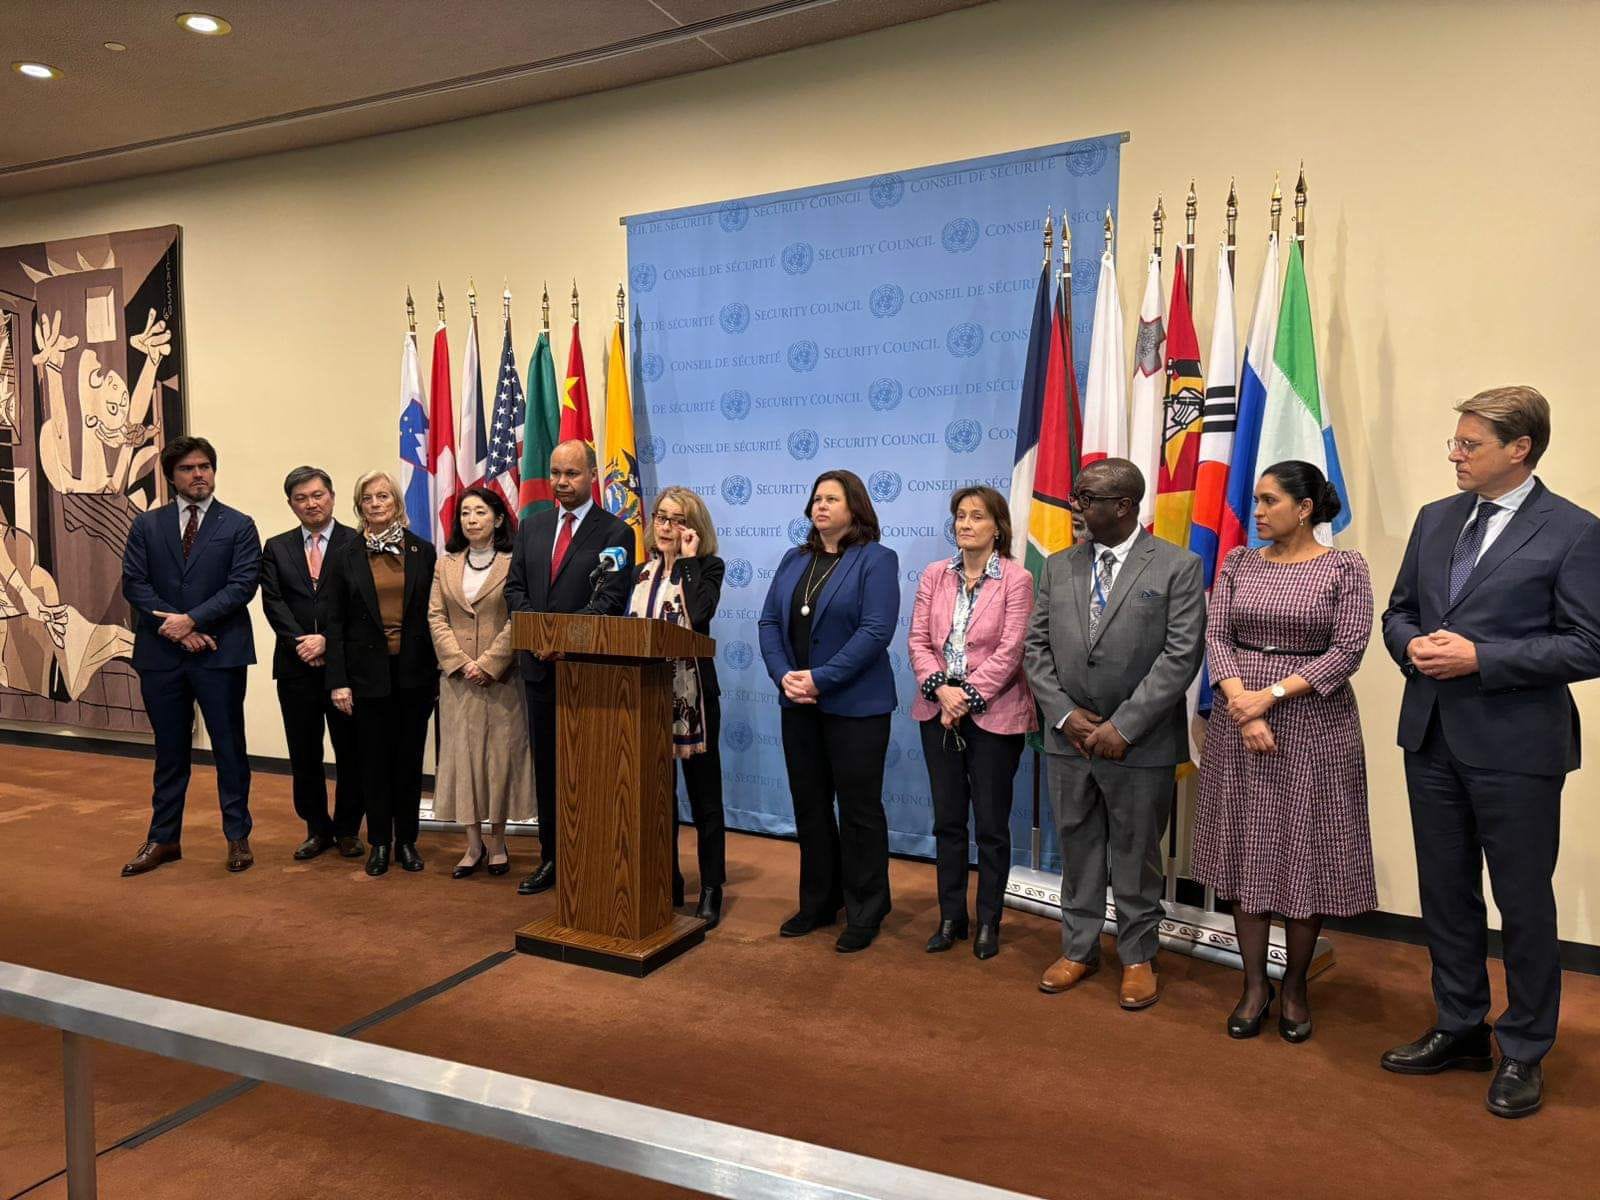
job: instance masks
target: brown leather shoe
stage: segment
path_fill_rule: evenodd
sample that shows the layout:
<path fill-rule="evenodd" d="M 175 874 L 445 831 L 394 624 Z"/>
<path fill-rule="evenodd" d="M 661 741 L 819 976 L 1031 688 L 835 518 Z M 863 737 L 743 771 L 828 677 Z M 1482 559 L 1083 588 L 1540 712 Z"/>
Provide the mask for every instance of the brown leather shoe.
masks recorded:
<path fill-rule="evenodd" d="M 354 836 L 337 838 L 337 846 L 339 855 L 346 858 L 359 858 L 364 856 L 367 852 L 365 847 L 359 838 Z"/>
<path fill-rule="evenodd" d="M 121 876 L 128 877 L 148 872 L 167 862 L 180 860 L 182 856 L 180 844 L 176 843 L 165 844 L 147 840 L 139 849 L 132 860 L 121 869 Z"/>
<path fill-rule="evenodd" d="M 247 837 L 235 840 L 228 839 L 228 849 L 227 870 L 234 873 L 241 872 L 252 866 L 254 861 Z"/>
<path fill-rule="evenodd" d="M 1067 991 L 1099 969 L 1099 962 L 1085 963 L 1063 957 L 1055 961 L 1044 973 L 1039 984 L 1039 989 L 1044 993 L 1055 994 Z"/>
<path fill-rule="evenodd" d="M 1153 962 L 1124 965 L 1119 996 L 1121 1006 L 1128 1010 L 1139 1010 L 1155 1004 L 1159 998 L 1159 988 Z"/>

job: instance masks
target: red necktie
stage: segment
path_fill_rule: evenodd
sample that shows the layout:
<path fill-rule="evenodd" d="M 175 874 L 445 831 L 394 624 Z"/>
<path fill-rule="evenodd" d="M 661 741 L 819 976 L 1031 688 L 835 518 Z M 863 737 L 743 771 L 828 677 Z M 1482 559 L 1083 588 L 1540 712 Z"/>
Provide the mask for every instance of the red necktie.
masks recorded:
<path fill-rule="evenodd" d="M 571 512 L 565 512 L 562 518 L 563 524 L 555 543 L 551 560 L 550 579 L 554 581 L 571 544 L 575 517 Z"/>
<path fill-rule="evenodd" d="M 197 535 L 199 520 L 199 507 L 194 504 L 188 504 L 187 509 L 188 519 L 182 535 L 182 547 L 184 558 L 188 558 Z"/>

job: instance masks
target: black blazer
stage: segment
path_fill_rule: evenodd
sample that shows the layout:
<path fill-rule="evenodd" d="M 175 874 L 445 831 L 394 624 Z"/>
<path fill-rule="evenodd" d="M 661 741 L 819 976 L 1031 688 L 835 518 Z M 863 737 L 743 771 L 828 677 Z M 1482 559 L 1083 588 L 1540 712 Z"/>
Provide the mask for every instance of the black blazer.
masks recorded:
<path fill-rule="evenodd" d="M 573 539 L 554 581 L 550 577 L 551 554 L 556 533 L 558 508 L 541 511 L 520 524 L 506 584 L 506 597 L 509 611 L 520 611 L 619 615 L 625 612 L 633 576 L 634 530 L 596 502 L 574 530 Z M 603 579 L 597 591 L 592 591 L 589 579 L 601 551 L 610 546 L 622 547 L 625 557 L 623 569 Z M 526 652 L 520 652 L 522 675 L 528 683 L 553 689 L 555 676 L 547 663 Z"/>
<path fill-rule="evenodd" d="M 695 632 L 710 637 L 710 625 L 717 609 L 725 573 L 725 562 L 714 554 L 694 558 L 679 558 L 674 566 L 684 595 L 691 626 Z M 698 661 L 702 694 L 708 699 L 721 696 L 714 659 L 701 657 Z M 636 586 L 643 568 L 643 563 L 633 571 L 633 585 Z"/>
<path fill-rule="evenodd" d="M 1411 751 L 1420 750 L 1435 709 L 1451 754 L 1471 767 L 1531 775 L 1561 775 L 1579 767 L 1579 718 L 1568 684 L 1600 675 L 1600 519 L 1537 484 L 1482 556 L 1453 605 L 1449 601 L 1450 558 L 1478 498 L 1469 493 L 1428 504 L 1418 515 L 1382 624 L 1386 647 L 1407 676 L 1400 717 L 1398 744 Z M 1413 638 L 1442 629 L 1454 632 L 1476 644 L 1479 673 L 1450 680 L 1433 680 L 1409 664 L 1408 647 Z"/>
<path fill-rule="evenodd" d="M 329 690 L 349 687 L 357 700 L 387 697 L 390 693 L 390 664 L 377 597 L 363 537 L 356 534 L 326 556 L 318 594 L 326 625 L 325 684 Z M 398 659 L 398 684 L 404 688 L 437 687 L 438 667 L 426 613 L 437 554 L 433 546 L 407 530 L 404 545 L 404 589 L 401 644 Z"/>
<path fill-rule="evenodd" d="M 305 635 L 324 633 L 324 617 L 306 565 L 302 529 L 297 528 L 269 538 L 264 545 L 261 562 L 261 597 L 266 618 L 276 637 L 272 668 L 273 679 L 323 679 L 323 668 L 308 666 L 296 654 L 296 639 Z M 353 529 L 335 521 L 329 533 L 324 555 L 324 578 L 333 555 L 348 542 L 360 539 Z"/>

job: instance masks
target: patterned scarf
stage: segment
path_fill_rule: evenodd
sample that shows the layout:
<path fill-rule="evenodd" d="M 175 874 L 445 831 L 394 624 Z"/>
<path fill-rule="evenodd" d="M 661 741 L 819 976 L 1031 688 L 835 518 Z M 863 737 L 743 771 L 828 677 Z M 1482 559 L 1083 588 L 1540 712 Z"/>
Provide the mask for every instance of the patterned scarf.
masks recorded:
<path fill-rule="evenodd" d="M 367 552 L 374 555 L 387 553 L 399 556 L 403 553 L 404 539 L 404 528 L 400 523 L 395 523 L 382 533 L 375 535 L 369 532 L 363 532 Z"/>
<path fill-rule="evenodd" d="M 697 661 L 691 658 L 673 661 L 673 742 L 675 758 L 685 758 L 706 751 L 704 710 Z M 643 566 L 630 598 L 628 616 L 653 617 L 685 625 L 690 624 L 680 581 L 663 571 L 663 561 L 658 554 L 653 554 Z"/>

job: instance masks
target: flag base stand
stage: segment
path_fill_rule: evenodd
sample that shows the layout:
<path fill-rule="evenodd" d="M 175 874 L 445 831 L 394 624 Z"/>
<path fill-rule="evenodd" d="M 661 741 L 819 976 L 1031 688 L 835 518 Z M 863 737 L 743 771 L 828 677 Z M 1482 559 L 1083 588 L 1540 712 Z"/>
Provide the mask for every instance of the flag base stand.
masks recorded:
<path fill-rule="evenodd" d="M 1163 950 L 1187 955 L 1242 971 L 1243 967 L 1231 915 L 1164 900 L 1165 915 L 1160 924 L 1159 939 Z M 1012 866 L 1004 902 L 1009 907 L 1059 921 L 1061 916 L 1060 876 L 1023 866 Z M 1275 924 L 1271 929 L 1267 954 L 1269 977 L 1282 979 L 1288 959 L 1283 928 Z M 1335 946 L 1327 937 L 1319 937 L 1308 974 L 1312 978 L 1333 966 L 1336 960 Z M 1114 934 L 1117 929 L 1115 903 L 1108 889 L 1104 930 Z"/>

